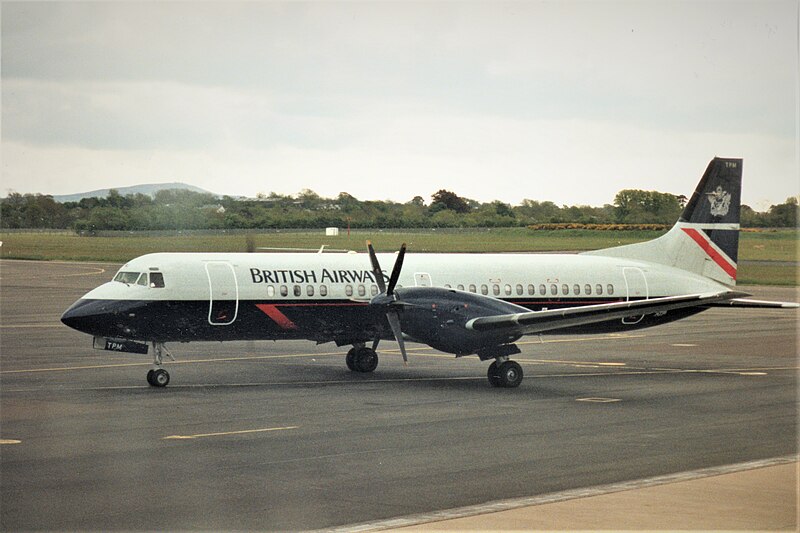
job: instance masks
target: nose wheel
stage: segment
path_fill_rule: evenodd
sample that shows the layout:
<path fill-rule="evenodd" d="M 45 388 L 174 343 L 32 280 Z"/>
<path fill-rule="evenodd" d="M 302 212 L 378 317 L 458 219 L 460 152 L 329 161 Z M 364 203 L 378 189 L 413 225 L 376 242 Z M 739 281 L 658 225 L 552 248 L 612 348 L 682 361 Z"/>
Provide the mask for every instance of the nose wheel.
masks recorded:
<path fill-rule="evenodd" d="M 163 358 L 165 355 L 174 361 L 174 358 L 163 342 L 153 342 L 154 356 L 154 364 L 156 368 L 149 370 L 147 374 L 147 380 L 148 384 L 154 387 L 164 387 L 170 382 L 170 376 L 166 369 L 162 368 Z"/>
<path fill-rule="evenodd" d="M 162 368 L 148 370 L 147 376 L 147 380 L 150 385 L 156 387 L 165 387 L 169 382 L 170 378 L 169 374 L 166 370 Z"/>

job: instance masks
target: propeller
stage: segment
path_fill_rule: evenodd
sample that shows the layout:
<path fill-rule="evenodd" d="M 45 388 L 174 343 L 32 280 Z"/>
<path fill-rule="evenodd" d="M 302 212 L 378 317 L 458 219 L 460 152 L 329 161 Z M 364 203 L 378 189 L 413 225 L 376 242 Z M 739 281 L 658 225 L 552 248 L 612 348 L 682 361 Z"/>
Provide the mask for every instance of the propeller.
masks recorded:
<path fill-rule="evenodd" d="M 394 291 L 401 272 L 404 257 L 406 250 L 406 245 L 404 242 L 400 249 L 391 274 L 389 278 L 388 287 L 385 283 L 382 270 L 371 242 L 367 241 L 368 249 L 374 277 L 381 293 L 373 298 L 370 303 L 372 305 L 378 305 L 386 308 L 386 316 L 394 336 L 399 346 L 405 364 L 408 365 L 408 358 L 404 343 L 399 315 L 397 309 L 393 306 L 398 304 L 397 297 Z"/>

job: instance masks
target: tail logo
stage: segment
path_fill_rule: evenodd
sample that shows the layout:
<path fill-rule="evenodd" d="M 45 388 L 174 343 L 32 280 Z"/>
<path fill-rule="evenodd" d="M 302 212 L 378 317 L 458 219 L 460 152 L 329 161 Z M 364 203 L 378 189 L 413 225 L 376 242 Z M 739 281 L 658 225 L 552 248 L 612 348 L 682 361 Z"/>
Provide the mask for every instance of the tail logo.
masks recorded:
<path fill-rule="evenodd" d="M 710 213 L 714 216 L 722 217 L 728 214 L 730 208 L 731 194 L 723 190 L 721 186 L 718 186 L 714 192 L 706 193 L 711 206 Z"/>

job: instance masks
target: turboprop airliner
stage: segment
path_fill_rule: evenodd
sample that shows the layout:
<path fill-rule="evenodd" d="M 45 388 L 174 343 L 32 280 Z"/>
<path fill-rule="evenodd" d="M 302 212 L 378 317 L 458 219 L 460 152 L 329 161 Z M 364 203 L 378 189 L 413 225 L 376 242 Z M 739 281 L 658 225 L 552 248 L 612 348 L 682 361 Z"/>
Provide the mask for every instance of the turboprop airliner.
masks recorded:
<path fill-rule="evenodd" d="M 407 254 L 405 243 L 396 254 L 377 254 L 370 243 L 366 253 L 156 253 L 138 257 L 125 264 L 111 281 L 92 290 L 67 309 L 60 320 L 67 326 L 94 336 L 94 348 L 144 354 L 153 349 L 153 365 L 146 377 L 152 387 L 166 387 L 171 377 L 162 365 L 167 343 L 200 341 L 265 340 L 301 339 L 350 347 L 344 360 L 353 372 L 373 372 L 378 364 L 377 348 L 381 340 L 396 340 L 405 362 L 407 358 L 406 342 L 421 343 L 456 356 L 476 355 L 488 364 L 488 382 L 495 387 L 518 387 L 524 378 L 521 366 L 510 358 L 521 351 L 515 343 L 525 335 L 622 332 L 672 322 L 716 306 L 780 308 L 797 307 L 796 303 L 750 300 L 736 290 L 742 159 L 712 159 L 676 225 L 667 233 L 652 241 L 577 254 Z M 388 276 L 380 265 L 394 264 Z"/>

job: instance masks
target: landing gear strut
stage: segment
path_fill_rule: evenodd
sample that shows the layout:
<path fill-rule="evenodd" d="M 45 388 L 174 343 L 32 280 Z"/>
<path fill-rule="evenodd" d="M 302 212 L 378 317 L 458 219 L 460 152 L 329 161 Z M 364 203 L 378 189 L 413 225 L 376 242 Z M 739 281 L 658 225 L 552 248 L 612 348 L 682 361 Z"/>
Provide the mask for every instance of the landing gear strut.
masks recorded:
<path fill-rule="evenodd" d="M 157 342 L 153 341 L 152 343 L 154 352 L 154 364 L 156 368 L 149 370 L 147 374 L 147 380 L 150 385 L 154 387 L 164 387 L 170 382 L 170 376 L 166 369 L 161 368 L 164 354 L 172 360 L 174 360 L 174 358 L 163 342 Z"/>
<path fill-rule="evenodd" d="M 378 367 L 378 358 L 377 351 L 362 344 L 358 344 L 349 350 L 346 357 L 346 362 L 347 366 L 351 371 L 355 371 L 365 373 L 373 372 Z"/>
<path fill-rule="evenodd" d="M 497 357 L 496 361 L 492 362 L 487 371 L 487 376 L 490 383 L 493 387 L 513 388 L 519 386 L 523 378 L 523 373 L 522 368 L 517 362 L 510 360 L 506 357 Z"/>

